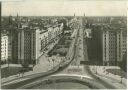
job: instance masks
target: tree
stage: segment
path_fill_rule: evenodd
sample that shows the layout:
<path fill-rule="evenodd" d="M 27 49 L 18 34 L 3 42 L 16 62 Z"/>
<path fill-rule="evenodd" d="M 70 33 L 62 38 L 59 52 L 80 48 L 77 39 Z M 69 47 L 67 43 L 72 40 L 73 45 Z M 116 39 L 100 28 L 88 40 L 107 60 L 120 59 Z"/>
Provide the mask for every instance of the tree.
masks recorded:
<path fill-rule="evenodd" d="M 123 56 L 122 62 L 120 64 L 120 68 L 126 72 L 127 72 L 127 50 Z"/>

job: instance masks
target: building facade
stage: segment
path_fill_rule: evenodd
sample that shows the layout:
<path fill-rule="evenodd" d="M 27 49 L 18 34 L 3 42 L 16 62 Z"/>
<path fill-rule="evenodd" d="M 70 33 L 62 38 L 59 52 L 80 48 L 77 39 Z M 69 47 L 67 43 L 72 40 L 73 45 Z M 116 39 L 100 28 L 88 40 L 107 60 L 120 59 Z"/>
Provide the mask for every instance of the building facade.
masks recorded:
<path fill-rule="evenodd" d="M 35 31 L 31 30 L 30 30 L 26 28 L 27 29 L 19 29 L 18 38 L 18 63 L 20 63 L 25 64 L 23 63 L 30 64 L 28 63 L 32 64 L 35 56 L 35 52 L 33 52 L 33 50 L 36 51 L 33 49 L 35 49 L 34 45 L 35 47 L 35 40 L 32 39 L 36 39 L 35 38 L 33 34 L 35 34 L 33 32 Z"/>
<path fill-rule="evenodd" d="M 102 43 L 103 53 L 103 64 L 106 65 L 117 65 L 122 61 L 123 55 L 126 51 L 127 47 L 126 46 L 126 40 L 127 42 L 126 37 L 126 31 L 122 30 L 115 30 L 117 31 L 113 30 L 103 30 L 102 39 L 103 39 Z"/>
<path fill-rule="evenodd" d="M 92 35 L 91 29 L 85 29 L 87 39 L 88 38 L 92 38 L 92 36 L 91 33 Z"/>
<path fill-rule="evenodd" d="M 37 27 L 31 29 L 29 28 L 23 28 L 19 29 L 18 38 L 18 62 L 20 63 L 24 63 L 22 64 L 26 63 L 27 65 L 27 63 L 31 64 L 35 63 L 34 64 L 38 62 L 38 58 L 49 48 L 47 48 L 51 43 L 55 42 L 61 38 L 58 36 L 61 36 L 63 28 L 62 29 L 63 25 L 63 24 L 58 27 L 51 28 L 51 27 L 46 30 L 40 29 Z"/>
<path fill-rule="evenodd" d="M 1 59 L 3 62 L 7 62 L 8 58 L 8 36 L 6 35 L 2 35 L 1 40 Z"/>
<path fill-rule="evenodd" d="M 36 63 L 37 59 L 47 50 L 49 45 L 52 43 L 54 43 L 53 45 L 61 38 L 63 31 L 63 23 L 58 23 L 59 20 L 55 19 L 50 20 L 46 18 L 42 21 L 39 17 L 39 19 L 34 19 L 26 17 L 19 17 L 17 14 L 17 17 L 8 16 L 10 17 L 8 19 L 7 17 L 8 23 L 4 25 L 8 27 L 4 29 L 8 30 L 7 31 L 8 37 L 8 42 L 6 47 L 7 51 L 8 51 L 7 54 L 8 57 L 7 58 L 9 62 L 10 63 L 21 64 L 31 64 Z M 6 48 L 3 47 L 5 47 L 6 44 L 4 44 L 4 46 L 2 46 L 2 50 Z M 2 54 L 3 56 L 4 54 L 6 50 L 4 50 Z M 6 42 L 3 41 L 2 45 Z M 4 58 L 2 55 L 3 59 L 6 57 L 6 55 Z M 3 38 L 2 40 L 4 40 Z"/>

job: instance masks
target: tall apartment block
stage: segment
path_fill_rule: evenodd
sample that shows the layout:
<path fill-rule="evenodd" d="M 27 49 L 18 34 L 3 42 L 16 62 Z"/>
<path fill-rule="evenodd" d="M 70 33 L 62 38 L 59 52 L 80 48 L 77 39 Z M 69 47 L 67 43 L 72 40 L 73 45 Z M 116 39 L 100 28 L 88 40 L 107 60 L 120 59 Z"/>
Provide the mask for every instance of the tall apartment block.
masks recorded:
<path fill-rule="evenodd" d="M 108 28 L 101 28 L 103 29 L 102 32 L 103 32 L 102 37 L 102 41 L 103 39 L 102 43 L 103 57 L 103 64 L 106 65 L 118 65 L 122 60 L 123 56 L 126 51 L 127 45 L 126 47 L 127 31 L 125 30 L 120 30 L 122 29 L 118 30 L 114 30 L 110 28 L 106 27 Z"/>
<path fill-rule="evenodd" d="M 1 61 L 6 62 L 7 62 L 8 58 L 8 36 L 7 35 L 3 35 L 2 33 L 1 38 Z"/>
<path fill-rule="evenodd" d="M 34 61 L 36 58 L 36 44 L 35 46 L 36 42 L 36 30 L 31 30 L 27 28 L 25 29 L 24 27 L 23 29 L 19 29 L 18 38 L 18 49 L 17 47 L 18 51 L 18 59 L 17 57 L 18 63 L 24 63 L 22 64 L 27 63 L 25 64 L 29 63 L 27 64 L 31 63 L 30 64 L 34 63 Z"/>
<path fill-rule="evenodd" d="M 53 43 L 50 41 L 52 41 L 56 42 L 55 41 L 60 39 L 61 38 L 57 36 L 63 36 L 61 35 L 63 31 L 62 32 L 63 28 L 63 23 L 59 24 L 56 26 L 52 27 L 52 26 L 47 28 L 46 30 L 42 29 L 41 29 L 37 26 L 32 27 L 27 25 L 27 24 L 23 23 L 25 24 L 19 25 L 17 26 L 19 27 L 13 28 L 15 27 L 11 28 L 10 29 L 9 38 L 8 49 L 9 51 L 8 58 L 10 62 L 11 63 L 28 64 L 35 64 L 40 56 L 43 54 L 47 46 L 51 43 Z"/>
<path fill-rule="evenodd" d="M 59 40 L 59 37 L 56 36 L 60 36 L 62 32 L 62 28 L 57 27 L 53 29 L 54 28 L 46 30 L 41 30 L 37 27 L 38 28 L 32 28 L 32 29 L 25 27 L 27 28 L 20 28 L 18 34 L 18 55 L 17 53 L 18 57 L 18 63 L 24 63 L 28 64 L 27 63 L 31 64 L 33 63 L 37 63 L 38 58 L 43 54 L 46 48 L 51 42 L 51 40 L 54 41 Z M 51 31 L 51 33 L 54 33 L 51 36 L 49 35 Z"/>

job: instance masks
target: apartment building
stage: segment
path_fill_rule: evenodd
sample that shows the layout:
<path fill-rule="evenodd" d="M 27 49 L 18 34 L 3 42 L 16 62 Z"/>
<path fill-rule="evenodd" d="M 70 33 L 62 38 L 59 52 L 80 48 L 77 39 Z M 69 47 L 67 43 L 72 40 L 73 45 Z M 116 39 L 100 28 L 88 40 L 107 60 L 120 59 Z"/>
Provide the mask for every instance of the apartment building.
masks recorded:
<path fill-rule="evenodd" d="M 6 35 L 2 35 L 1 40 L 1 59 L 4 63 L 5 62 L 8 60 L 8 36 Z"/>
<path fill-rule="evenodd" d="M 123 55 L 126 51 L 127 47 L 126 46 L 126 31 L 124 30 L 113 30 L 109 28 L 107 30 L 103 30 L 102 39 L 103 39 L 102 43 L 103 57 L 103 64 L 106 65 L 117 65 L 122 61 Z"/>
<path fill-rule="evenodd" d="M 51 43 L 56 41 L 59 40 L 58 34 L 59 36 L 62 32 L 62 29 L 64 28 L 57 27 L 53 28 L 52 26 L 52 28 L 48 28 L 48 30 L 39 29 L 38 27 L 33 28 L 31 29 L 27 27 L 23 28 L 21 28 L 19 29 L 18 38 L 18 57 L 19 63 L 30 63 L 28 64 L 36 63 L 38 58 L 44 53 L 47 48 L 47 46 Z"/>
<path fill-rule="evenodd" d="M 32 22 L 25 21 L 27 22 L 22 23 L 17 15 L 15 23 L 16 22 L 17 22 L 16 25 L 13 26 L 11 23 L 13 22 L 12 19 L 12 17 L 9 18 L 10 20 L 10 28 L 8 28 L 8 33 L 9 31 L 8 37 L 9 35 L 8 42 L 8 59 L 10 63 L 14 63 L 16 64 L 20 63 L 24 64 L 27 63 L 31 64 L 36 63 L 37 59 L 45 52 L 47 48 L 50 44 L 51 43 L 55 42 L 59 40 L 61 35 L 63 31 L 63 23 L 58 23 L 54 25 L 46 25 L 51 27 L 44 28 L 46 29 L 40 27 L 40 25 L 38 25 L 38 20 L 37 22 L 30 21 Z M 36 26 L 35 24 L 36 23 Z"/>

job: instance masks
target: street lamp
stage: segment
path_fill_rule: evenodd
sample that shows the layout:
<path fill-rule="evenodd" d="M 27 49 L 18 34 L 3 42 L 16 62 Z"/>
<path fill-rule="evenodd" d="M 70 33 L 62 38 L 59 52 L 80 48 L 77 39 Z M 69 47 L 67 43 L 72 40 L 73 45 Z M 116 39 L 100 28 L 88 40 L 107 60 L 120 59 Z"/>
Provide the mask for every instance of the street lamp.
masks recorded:
<path fill-rule="evenodd" d="M 37 60 L 36 59 L 32 59 L 33 68 L 35 65 Z"/>
<path fill-rule="evenodd" d="M 51 66 L 49 56 L 48 58 L 49 66 L 50 70 L 52 67 Z"/>
<path fill-rule="evenodd" d="M 9 61 L 11 60 L 7 59 L 8 61 L 7 60 L 8 66 L 9 69 Z"/>
<path fill-rule="evenodd" d="M 96 72 L 97 75 L 97 63 L 96 63 L 95 67 L 96 66 L 95 68 Z"/>
<path fill-rule="evenodd" d="M 121 79 L 120 83 L 122 83 L 123 76 L 122 75 L 122 69 L 120 69 L 121 71 Z"/>
<path fill-rule="evenodd" d="M 53 65 L 54 68 L 54 61 L 56 60 L 52 59 Z"/>
<path fill-rule="evenodd" d="M 7 60 L 8 66 L 8 74 L 10 74 L 9 71 L 10 73 L 9 66 L 9 61 L 11 60 L 7 59 L 8 61 Z"/>

